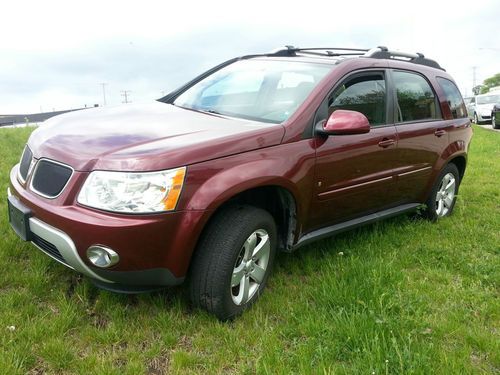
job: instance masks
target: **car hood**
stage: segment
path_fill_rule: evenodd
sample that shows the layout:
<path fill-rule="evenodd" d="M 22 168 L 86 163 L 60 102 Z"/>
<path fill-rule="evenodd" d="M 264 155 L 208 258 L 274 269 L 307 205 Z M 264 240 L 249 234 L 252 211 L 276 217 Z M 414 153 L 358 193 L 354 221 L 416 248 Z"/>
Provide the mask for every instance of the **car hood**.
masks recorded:
<path fill-rule="evenodd" d="M 144 171 L 160 170 L 199 162 L 279 144 L 284 136 L 284 126 L 277 124 L 270 124 L 224 117 L 181 108 L 168 104 L 155 102 L 144 105 L 125 105 L 113 107 L 87 109 L 57 116 L 49 120 L 32 133 L 28 144 L 36 158 L 49 158 L 69 165 L 79 171 L 101 170 Z"/>
<path fill-rule="evenodd" d="M 489 103 L 487 104 L 480 104 L 476 105 L 476 109 L 479 111 L 490 111 L 494 108 L 495 104 L 493 103 Z"/>

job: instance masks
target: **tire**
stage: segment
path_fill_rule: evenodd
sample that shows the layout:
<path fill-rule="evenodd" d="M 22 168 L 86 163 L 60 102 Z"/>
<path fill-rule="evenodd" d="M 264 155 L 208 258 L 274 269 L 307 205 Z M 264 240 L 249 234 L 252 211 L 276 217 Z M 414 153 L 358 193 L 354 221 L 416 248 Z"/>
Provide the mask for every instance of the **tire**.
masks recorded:
<path fill-rule="evenodd" d="M 456 198 L 460 182 L 460 177 L 458 169 L 455 164 L 451 163 L 446 165 L 439 175 L 434 184 L 430 195 L 426 202 L 426 207 L 425 211 L 426 217 L 432 221 L 435 221 L 445 216 L 449 216 L 452 212 L 456 202 Z M 446 188 L 451 183 L 452 185 Z"/>
<path fill-rule="evenodd" d="M 477 126 L 479 123 L 478 117 L 476 113 L 474 113 L 474 117 L 473 121 Z"/>
<path fill-rule="evenodd" d="M 494 129 L 498 129 L 500 126 L 499 127 L 496 123 L 496 114 L 494 113 L 492 113 L 491 118 L 492 120 L 491 125 L 492 123 L 492 128 Z"/>
<path fill-rule="evenodd" d="M 217 214 L 209 223 L 199 242 L 191 264 L 188 284 L 190 299 L 194 307 L 205 309 L 222 321 L 231 319 L 239 315 L 259 298 L 266 284 L 276 256 L 277 230 L 273 217 L 266 210 L 246 205 L 230 206 Z M 250 252 L 254 255 L 252 259 Z"/>

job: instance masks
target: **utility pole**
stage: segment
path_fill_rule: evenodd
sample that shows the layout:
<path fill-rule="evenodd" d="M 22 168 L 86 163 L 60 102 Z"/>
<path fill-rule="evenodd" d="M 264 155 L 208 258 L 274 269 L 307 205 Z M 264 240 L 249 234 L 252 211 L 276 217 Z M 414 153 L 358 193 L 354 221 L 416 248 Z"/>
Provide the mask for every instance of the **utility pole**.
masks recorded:
<path fill-rule="evenodd" d="M 105 107 L 106 103 L 106 99 L 105 86 L 108 84 L 106 83 L 100 83 L 101 87 L 102 85 L 103 97 L 103 104 Z"/>
<path fill-rule="evenodd" d="M 131 91 L 129 90 L 122 90 L 121 93 L 122 97 L 124 97 L 124 100 L 121 102 L 126 104 L 128 103 L 132 103 L 131 102 L 129 99 L 129 95 Z"/>
<path fill-rule="evenodd" d="M 472 88 L 474 95 L 474 90 L 476 87 L 476 74 L 477 66 L 473 66 L 472 69 L 473 77 Z"/>

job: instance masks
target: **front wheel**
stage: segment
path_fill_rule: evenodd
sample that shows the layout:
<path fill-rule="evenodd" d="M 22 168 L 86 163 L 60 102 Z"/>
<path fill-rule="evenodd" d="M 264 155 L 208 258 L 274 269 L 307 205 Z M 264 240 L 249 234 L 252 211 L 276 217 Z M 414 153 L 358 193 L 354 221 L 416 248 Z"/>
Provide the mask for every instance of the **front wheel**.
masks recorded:
<path fill-rule="evenodd" d="M 452 212 L 456 201 L 456 197 L 460 181 L 460 176 L 457 167 L 453 164 L 449 164 L 442 170 L 433 187 L 430 195 L 426 203 L 426 215 L 430 220 L 435 221 L 442 217 L 449 216 Z"/>
<path fill-rule="evenodd" d="M 276 251 L 277 235 L 276 225 L 272 216 L 265 210 L 251 206 L 240 205 L 230 207 L 217 214 L 209 224 L 202 237 L 195 253 L 190 270 L 189 291 L 191 300 L 194 306 L 202 308 L 215 315 L 221 320 L 228 320 L 240 314 L 256 300 L 264 289 L 272 267 Z"/>
<path fill-rule="evenodd" d="M 474 113 L 474 117 L 473 121 L 476 125 L 480 123 L 479 122 L 478 117 L 476 113 Z"/>
<path fill-rule="evenodd" d="M 493 112 L 491 118 L 492 120 L 491 125 L 492 123 L 492 128 L 495 129 L 499 128 L 499 127 L 496 123 L 496 114 L 494 113 Z"/>

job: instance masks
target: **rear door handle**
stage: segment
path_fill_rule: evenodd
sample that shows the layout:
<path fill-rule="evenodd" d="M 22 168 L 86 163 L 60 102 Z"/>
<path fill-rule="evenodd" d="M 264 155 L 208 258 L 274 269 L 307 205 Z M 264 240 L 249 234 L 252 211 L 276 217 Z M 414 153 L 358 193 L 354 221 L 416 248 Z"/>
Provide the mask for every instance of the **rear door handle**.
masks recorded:
<path fill-rule="evenodd" d="M 395 139 L 384 138 L 383 140 L 378 143 L 378 146 L 383 148 L 387 148 L 387 147 L 395 145 L 396 142 Z"/>
<path fill-rule="evenodd" d="M 434 132 L 435 136 L 440 137 L 446 134 L 446 131 L 442 129 L 438 129 L 440 130 L 437 130 Z"/>

